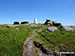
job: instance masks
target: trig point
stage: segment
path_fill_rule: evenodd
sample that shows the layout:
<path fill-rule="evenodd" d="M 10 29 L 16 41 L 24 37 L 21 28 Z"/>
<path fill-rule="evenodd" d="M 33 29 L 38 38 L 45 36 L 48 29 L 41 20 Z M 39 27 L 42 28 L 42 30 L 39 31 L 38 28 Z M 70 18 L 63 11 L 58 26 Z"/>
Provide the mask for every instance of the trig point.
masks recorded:
<path fill-rule="evenodd" d="M 34 24 L 37 24 L 37 18 L 34 18 Z"/>

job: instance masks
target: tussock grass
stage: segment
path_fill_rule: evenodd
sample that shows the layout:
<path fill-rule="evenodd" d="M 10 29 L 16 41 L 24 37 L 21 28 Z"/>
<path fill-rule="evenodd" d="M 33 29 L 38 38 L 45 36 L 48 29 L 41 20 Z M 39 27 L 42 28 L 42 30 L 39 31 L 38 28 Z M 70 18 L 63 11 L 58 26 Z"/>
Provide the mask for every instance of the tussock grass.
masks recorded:
<path fill-rule="evenodd" d="M 31 28 L 28 26 L 24 25 L 20 25 L 20 26 L 9 28 L 7 28 L 0 30 L 0 56 L 22 56 L 23 46 L 24 42 L 28 36 L 31 36 L 33 31 L 35 30 L 35 28 Z M 19 27 L 21 29 L 19 30 L 15 30 L 15 28 L 16 28 Z M 5 27 L 4 25 L 3 28 Z M 2 29 L 2 26 L 1 27 Z"/>
<path fill-rule="evenodd" d="M 75 51 L 75 31 L 64 31 L 62 28 L 62 32 L 60 29 L 54 32 L 47 32 L 47 29 L 49 26 L 38 24 L 37 26 L 39 27 L 29 27 L 29 25 L 22 25 L 15 27 L 10 28 L 6 28 L 6 25 L 0 25 L 0 56 L 22 56 L 23 50 L 23 46 L 24 42 L 27 38 L 28 37 L 32 36 L 34 31 L 39 30 L 37 29 L 42 29 L 42 32 L 37 33 L 34 37 L 34 41 L 39 44 L 40 44 L 44 47 L 46 47 L 50 50 L 55 51 Z M 18 27 L 20 30 L 14 30 Z"/>
<path fill-rule="evenodd" d="M 49 49 L 53 51 L 75 51 L 75 31 L 66 31 L 62 29 L 62 31 L 60 30 L 58 30 L 54 32 L 47 32 L 47 27 L 46 27 L 44 28 L 43 28 L 42 32 L 41 32 L 36 35 L 36 39 L 35 39 L 37 43 L 39 43 L 43 45 L 43 46 L 47 46 L 48 48 Z M 38 42 L 38 40 L 39 40 L 39 41 Z"/>

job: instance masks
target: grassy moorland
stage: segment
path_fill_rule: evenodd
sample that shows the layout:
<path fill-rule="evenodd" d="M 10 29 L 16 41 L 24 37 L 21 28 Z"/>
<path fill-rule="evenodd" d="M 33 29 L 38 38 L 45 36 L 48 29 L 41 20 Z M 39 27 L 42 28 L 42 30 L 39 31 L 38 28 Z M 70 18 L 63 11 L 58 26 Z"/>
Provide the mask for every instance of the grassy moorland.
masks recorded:
<path fill-rule="evenodd" d="M 63 31 L 59 30 L 58 30 L 54 32 L 47 32 L 47 30 L 48 26 L 38 24 L 37 26 L 39 27 L 29 27 L 29 25 L 22 25 L 16 27 L 6 28 L 6 25 L 0 25 L 0 56 L 22 56 L 23 50 L 24 40 L 25 42 L 26 38 L 31 36 L 35 30 L 42 29 L 42 32 L 37 33 L 34 37 L 34 41 L 39 44 L 40 44 L 44 47 L 50 49 L 48 50 L 56 51 L 60 52 L 58 51 L 75 51 L 75 31 L 69 31 L 61 30 Z M 19 27 L 20 30 L 16 30 L 16 28 L 18 28 Z"/>
<path fill-rule="evenodd" d="M 30 28 L 30 27 L 25 25 L 24 27 L 23 25 L 19 26 L 10 28 L 6 28 L 6 25 L 1 25 L 0 28 L 0 56 L 22 56 L 23 48 L 24 41 L 25 41 L 27 37 L 32 35 L 32 32 L 37 28 Z M 19 30 L 14 29 L 16 28 L 19 27 L 21 29 Z"/>
<path fill-rule="evenodd" d="M 58 30 L 54 32 L 49 32 L 47 31 L 47 27 L 43 27 L 42 32 L 41 32 L 36 35 L 35 42 L 37 42 L 37 43 L 43 45 L 41 46 L 49 47 L 47 48 L 53 51 L 57 51 L 59 52 L 62 51 L 75 51 L 75 31 L 66 31 L 62 29 L 63 30 Z M 58 26 L 58 28 L 59 28 L 59 27 Z M 38 41 L 38 40 L 39 40 L 40 41 Z"/>

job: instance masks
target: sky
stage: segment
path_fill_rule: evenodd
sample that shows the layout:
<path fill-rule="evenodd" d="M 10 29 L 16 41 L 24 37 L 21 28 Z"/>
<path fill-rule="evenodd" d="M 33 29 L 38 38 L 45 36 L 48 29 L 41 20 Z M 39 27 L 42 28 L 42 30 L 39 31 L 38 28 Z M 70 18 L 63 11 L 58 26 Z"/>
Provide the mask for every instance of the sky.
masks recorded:
<path fill-rule="evenodd" d="M 20 21 L 18 22 L 26 21 L 30 21 L 28 22 L 33 23 L 34 22 L 34 18 L 37 18 L 39 24 L 40 23 L 44 23 L 46 19 L 48 19 L 56 21 L 62 23 L 64 25 L 75 25 L 75 0 L 0 0 L 0 24 L 11 24 L 15 21 Z"/>

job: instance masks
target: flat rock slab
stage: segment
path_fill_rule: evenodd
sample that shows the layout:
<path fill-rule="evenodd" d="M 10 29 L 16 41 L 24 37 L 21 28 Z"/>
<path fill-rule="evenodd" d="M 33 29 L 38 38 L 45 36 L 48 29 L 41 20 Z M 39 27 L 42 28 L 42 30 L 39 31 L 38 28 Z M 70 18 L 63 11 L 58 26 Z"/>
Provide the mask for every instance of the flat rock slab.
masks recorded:
<path fill-rule="evenodd" d="M 37 27 L 37 25 L 35 24 L 31 24 L 30 27 Z"/>
<path fill-rule="evenodd" d="M 74 29 L 68 26 L 63 26 L 63 25 L 60 27 L 67 31 L 74 31 Z"/>
<path fill-rule="evenodd" d="M 14 25 L 10 24 L 12 25 L 8 25 L 5 27 L 9 28 L 18 26 L 20 25 Z"/>
<path fill-rule="evenodd" d="M 75 26 L 71 26 L 71 29 L 72 27 L 75 32 Z"/>
<path fill-rule="evenodd" d="M 58 28 L 53 26 L 52 27 L 48 27 L 47 31 L 48 30 L 50 32 L 55 32 L 53 31 L 58 30 Z"/>

